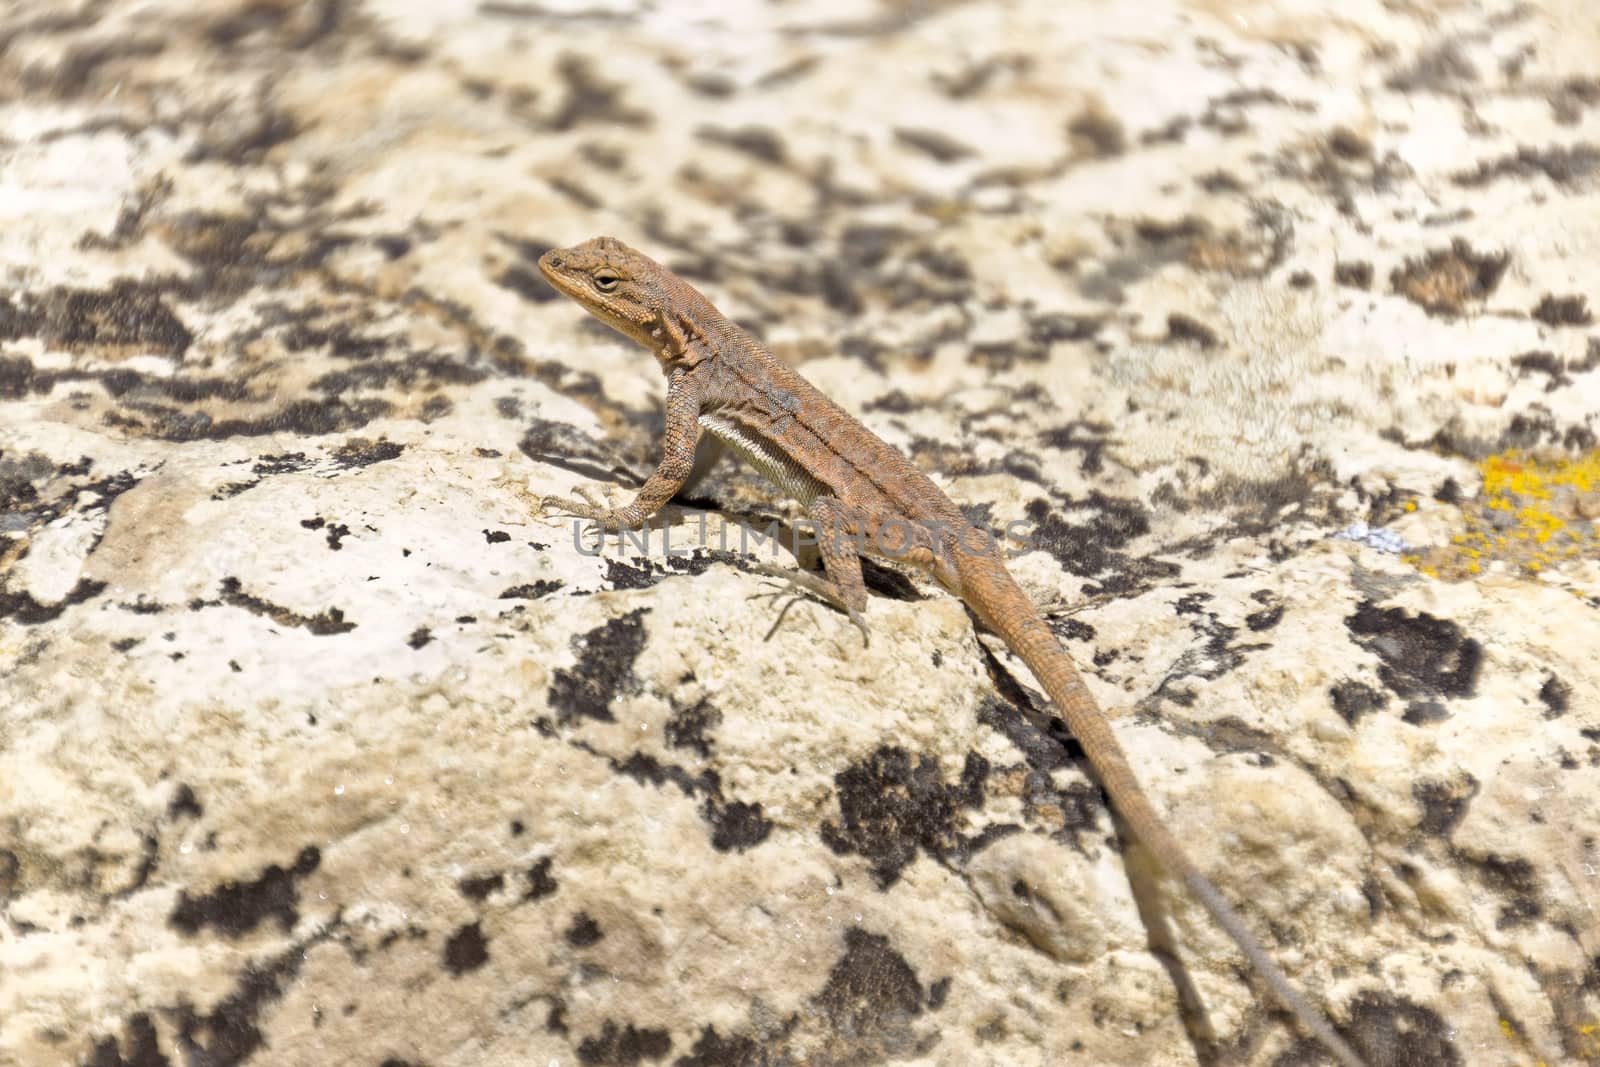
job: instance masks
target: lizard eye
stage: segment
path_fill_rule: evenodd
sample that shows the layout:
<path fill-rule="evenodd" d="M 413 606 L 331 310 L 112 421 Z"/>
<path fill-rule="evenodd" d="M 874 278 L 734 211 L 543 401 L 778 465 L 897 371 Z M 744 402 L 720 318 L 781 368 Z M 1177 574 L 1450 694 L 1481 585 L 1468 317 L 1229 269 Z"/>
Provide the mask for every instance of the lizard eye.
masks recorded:
<path fill-rule="evenodd" d="M 600 292 L 608 293 L 615 290 L 620 280 L 618 276 L 608 271 L 603 271 L 594 275 L 593 280 L 595 286 Z"/>

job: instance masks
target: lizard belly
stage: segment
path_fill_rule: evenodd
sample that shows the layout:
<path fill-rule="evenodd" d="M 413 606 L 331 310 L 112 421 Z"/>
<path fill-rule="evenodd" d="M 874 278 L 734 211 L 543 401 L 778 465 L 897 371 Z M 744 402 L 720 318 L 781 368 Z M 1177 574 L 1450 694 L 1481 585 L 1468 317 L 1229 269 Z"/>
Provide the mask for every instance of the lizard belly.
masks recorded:
<path fill-rule="evenodd" d="M 808 510 L 817 496 L 826 492 L 825 486 L 807 471 L 803 465 L 768 438 L 750 433 L 736 422 L 720 415 L 708 413 L 699 415 L 698 421 L 702 428 L 730 446 L 767 479 Z"/>

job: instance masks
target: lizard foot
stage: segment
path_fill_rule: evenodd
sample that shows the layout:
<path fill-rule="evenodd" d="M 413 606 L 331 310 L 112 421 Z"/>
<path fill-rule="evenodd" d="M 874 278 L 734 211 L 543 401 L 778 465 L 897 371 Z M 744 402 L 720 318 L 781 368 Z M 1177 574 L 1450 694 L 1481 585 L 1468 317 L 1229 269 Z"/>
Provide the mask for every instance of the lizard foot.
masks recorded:
<path fill-rule="evenodd" d="M 862 634 L 864 647 L 870 644 L 870 631 L 861 612 L 845 602 L 832 582 L 809 572 L 780 566 L 756 560 L 750 567 L 750 572 L 779 579 L 786 583 L 787 589 L 811 596 L 844 613 Z M 768 640 L 778 627 L 791 602 L 781 612 L 766 636 Z"/>
<path fill-rule="evenodd" d="M 615 532 L 620 529 L 622 524 L 618 509 L 609 503 L 601 503 L 587 487 L 580 485 L 573 490 L 578 499 L 563 497 L 551 497 L 543 499 L 543 510 L 568 514 L 576 518 L 594 521 L 606 532 Z"/>

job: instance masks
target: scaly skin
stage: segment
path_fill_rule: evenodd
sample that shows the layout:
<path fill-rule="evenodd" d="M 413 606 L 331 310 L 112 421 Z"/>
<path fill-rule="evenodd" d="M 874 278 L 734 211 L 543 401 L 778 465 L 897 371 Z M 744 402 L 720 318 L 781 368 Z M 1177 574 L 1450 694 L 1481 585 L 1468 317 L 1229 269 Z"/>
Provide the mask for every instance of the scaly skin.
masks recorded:
<path fill-rule="evenodd" d="M 701 293 L 661 265 L 614 238 L 600 237 L 570 248 L 551 250 L 539 262 L 549 283 L 602 321 L 652 351 L 669 381 L 661 462 L 630 504 L 614 510 L 590 499 L 552 502 L 609 530 L 639 525 L 668 501 L 688 478 L 702 429 L 732 446 L 803 507 L 817 527 L 826 578 L 800 573 L 797 583 L 843 609 L 866 634 L 860 551 L 920 567 L 966 603 L 1028 666 L 1059 709 L 1126 825 L 1169 873 L 1181 879 L 1238 945 L 1264 984 L 1345 1067 L 1361 1067 L 1362 1059 L 1294 988 L 1166 825 L 1139 783 L 1107 719 L 1038 611 L 1008 572 L 988 532 L 968 523 L 950 499 L 916 467 L 719 312 Z"/>

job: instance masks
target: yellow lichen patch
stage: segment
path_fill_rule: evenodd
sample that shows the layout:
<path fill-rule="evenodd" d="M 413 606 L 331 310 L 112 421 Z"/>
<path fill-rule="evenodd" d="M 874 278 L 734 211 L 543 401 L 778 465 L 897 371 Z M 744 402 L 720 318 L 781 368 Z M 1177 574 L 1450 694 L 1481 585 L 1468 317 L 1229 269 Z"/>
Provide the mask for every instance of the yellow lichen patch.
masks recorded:
<path fill-rule="evenodd" d="M 1461 503 L 1462 527 L 1445 543 L 1401 557 L 1427 575 L 1459 580 L 1480 574 L 1500 561 L 1530 576 L 1559 571 L 1562 566 L 1581 559 L 1600 559 L 1600 527 L 1594 522 L 1600 490 L 1600 449 L 1575 458 L 1532 456 L 1513 450 L 1486 458 L 1479 465 L 1483 489 L 1476 499 Z"/>
<path fill-rule="evenodd" d="M 1582 1024 L 1576 1028 L 1581 1040 L 1578 1054 L 1586 1059 L 1600 1059 L 1600 1021 Z"/>

